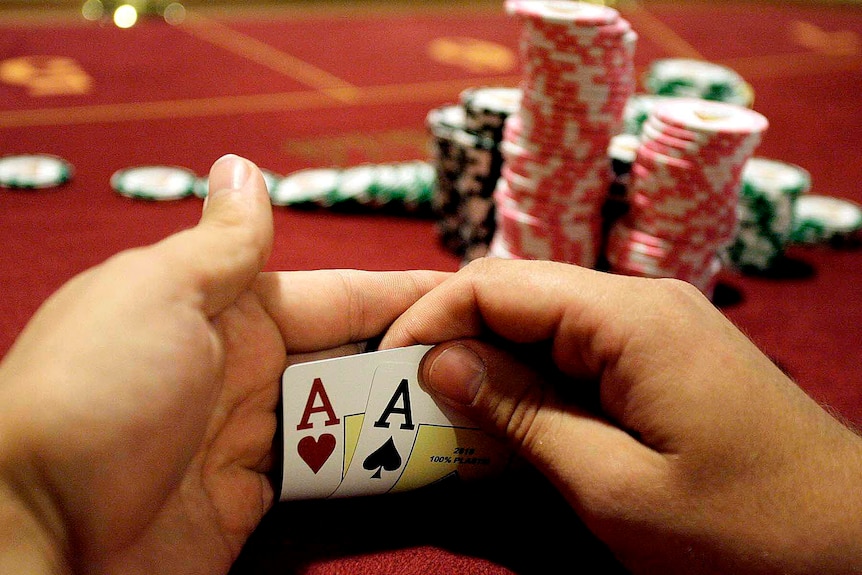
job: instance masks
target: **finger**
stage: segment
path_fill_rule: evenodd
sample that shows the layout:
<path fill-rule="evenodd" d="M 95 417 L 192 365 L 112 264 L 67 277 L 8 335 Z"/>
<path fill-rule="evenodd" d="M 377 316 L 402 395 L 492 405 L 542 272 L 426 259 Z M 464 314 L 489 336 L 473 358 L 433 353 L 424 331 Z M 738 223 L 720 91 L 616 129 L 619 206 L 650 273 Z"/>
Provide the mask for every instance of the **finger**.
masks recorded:
<path fill-rule="evenodd" d="M 448 273 L 429 271 L 384 272 L 370 272 L 351 270 L 324 270 L 320 271 L 264 273 L 259 276 L 254 287 L 264 306 L 279 327 L 288 353 L 300 353 L 313 352 L 367 339 L 380 334 L 404 311 L 447 277 Z"/>
<path fill-rule="evenodd" d="M 210 188 L 199 224 L 194 228 L 168 238 L 157 246 L 170 261 L 170 270 L 180 270 L 191 278 L 190 284 L 200 295 L 204 312 L 213 317 L 232 302 L 242 290 L 246 289 L 266 263 L 272 246 L 273 230 L 271 207 L 265 183 L 259 169 L 252 162 L 234 155 L 226 155 L 215 162 L 210 172 L 209 183 Z"/>
<path fill-rule="evenodd" d="M 484 333 L 493 333 L 513 342 L 522 343 L 553 340 L 554 361 L 571 375 L 596 375 L 601 372 L 606 355 L 601 348 L 608 343 L 594 338 L 601 330 L 606 339 L 618 336 L 606 320 L 610 317 L 626 317 L 625 303 L 632 297 L 613 297 L 614 293 L 624 290 L 630 278 L 614 277 L 580 267 L 544 261 L 515 261 L 484 259 L 472 263 L 424 297 L 408 310 L 390 327 L 381 346 L 400 346 L 416 343 L 436 343 L 464 337 L 474 337 Z"/>
<path fill-rule="evenodd" d="M 420 367 L 420 379 L 424 388 L 444 402 L 465 414 L 486 431 L 505 440 L 553 482 L 578 510 L 603 509 L 614 503 L 614 498 L 622 489 L 631 489 L 635 483 L 659 487 L 666 470 L 666 463 L 662 456 L 604 419 L 563 398 L 558 392 L 560 384 L 509 353 L 480 341 L 468 339 L 441 344 L 427 353 Z"/>

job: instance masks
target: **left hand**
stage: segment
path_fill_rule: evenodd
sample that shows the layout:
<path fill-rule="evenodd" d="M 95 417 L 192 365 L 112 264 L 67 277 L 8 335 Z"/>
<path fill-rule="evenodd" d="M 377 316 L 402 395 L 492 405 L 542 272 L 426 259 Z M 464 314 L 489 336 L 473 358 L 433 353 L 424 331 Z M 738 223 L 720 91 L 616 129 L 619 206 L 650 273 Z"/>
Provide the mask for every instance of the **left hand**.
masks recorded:
<path fill-rule="evenodd" d="M 249 161 L 229 155 L 215 163 L 210 178 L 210 193 L 199 225 L 154 245 L 124 252 L 73 279 L 41 307 L 0 366 L 0 518 L 17 503 L 35 536 L 28 542 L 51 571 L 142 573 L 225 573 L 273 501 L 273 491 L 266 475 L 270 468 L 280 376 L 293 354 L 345 354 L 363 340 L 383 331 L 399 314 L 443 277 L 434 273 L 373 274 L 341 271 L 259 275 L 271 249 L 273 230 L 268 197 L 261 173 Z M 4 530 L 0 527 L 0 571 L 4 564 Z M 37 572 L 30 561 L 19 572 Z"/>

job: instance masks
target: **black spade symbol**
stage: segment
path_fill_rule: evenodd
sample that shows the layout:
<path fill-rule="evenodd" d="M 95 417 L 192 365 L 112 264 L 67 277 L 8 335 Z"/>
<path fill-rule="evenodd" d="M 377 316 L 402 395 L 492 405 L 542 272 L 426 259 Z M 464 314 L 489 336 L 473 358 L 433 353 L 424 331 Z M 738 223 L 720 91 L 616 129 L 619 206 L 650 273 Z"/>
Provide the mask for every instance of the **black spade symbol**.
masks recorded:
<path fill-rule="evenodd" d="M 402 460 L 391 436 L 383 445 L 373 452 L 364 460 L 363 465 L 364 469 L 375 472 L 371 478 L 381 479 L 382 470 L 391 471 L 395 471 L 401 466 Z"/>

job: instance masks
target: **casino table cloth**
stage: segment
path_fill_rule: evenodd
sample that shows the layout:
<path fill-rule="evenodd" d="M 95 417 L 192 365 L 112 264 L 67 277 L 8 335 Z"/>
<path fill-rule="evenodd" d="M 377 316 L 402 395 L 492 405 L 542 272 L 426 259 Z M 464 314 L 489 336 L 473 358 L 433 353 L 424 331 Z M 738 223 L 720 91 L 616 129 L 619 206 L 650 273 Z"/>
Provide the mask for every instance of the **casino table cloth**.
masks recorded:
<path fill-rule="evenodd" d="M 139 165 L 177 165 L 201 174 L 223 153 L 236 152 L 281 175 L 309 167 L 337 167 L 428 158 L 427 111 L 455 100 L 463 89 L 479 86 L 517 86 L 519 23 L 506 15 L 501 2 L 323 4 L 310 2 L 238 7 L 190 6 L 185 22 L 175 26 L 147 17 L 129 30 L 84 20 L 74 11 L 21 10 L 0 12 L 0 154 L 47 153 L 67 159 L 76 169 L 71 183 L 49 190 L 0 192 L 0 353 L 4 353 L 40 303 L 70 277 L 122 249 L 147 244 L 195 223 L 202 204 L 196 197 L 173 202 L 144 202 L 114 194 L 108 181 L 115 170 Z M 265 519 L 234 566 L 234 573 L 473 573 L 624 572 L 541 477 L 527 468 L 486 483 L 436 488 L 397 496 L 279 504 Z M 755 108 L 771 122 L 756 155 L 797 164 L 812 173 L 812 192 L 862 203 L 862 11 L 850 4 L 699 2 L 640 2 L 617 5 L 639 35 L 635 64 L 641 72 L 654 58 L 700 58 L 734 68 L 755 88 Z M 715 303 L 813 397 L 853 424 L 862 424 L 862 251 L 851 247 L 791 246 L 783 268 L 767 275 L 723 271 Z M 455 271 L 460 260 L 439 245 L 432 219 L 409 214 L 275 208 L 276 241 L 268 269 L 357 268 L 375 270 L 423 268 Z"/>

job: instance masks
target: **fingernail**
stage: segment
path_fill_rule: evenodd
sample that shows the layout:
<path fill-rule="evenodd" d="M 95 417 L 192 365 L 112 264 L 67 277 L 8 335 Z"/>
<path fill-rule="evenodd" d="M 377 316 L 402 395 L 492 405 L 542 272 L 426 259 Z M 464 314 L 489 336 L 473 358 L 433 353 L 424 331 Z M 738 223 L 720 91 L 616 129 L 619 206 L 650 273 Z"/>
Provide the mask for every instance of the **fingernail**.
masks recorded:
<path fill-rule="evenodd" d="M 435 358 L 428 370 L 428 379 L 425 383 L 437 393 L 453 402 L 467 405 L 472 403 L 485 377 L 486 367 L 484 363 L 478 355 L 470 349 L 461 345 L 455 345 L 446 349 Z"/>
<path fill-rule="evenodd" d="M 223 191 L 229 191 L 242 189 L 246 184 L 249 178 L 251 172 L 247 161 L 240 157 L 232 154 L 228 154 L 218 159 L 214 164 L 210 172 L 209 185 L 209 192 L 206 199 Z"/>

